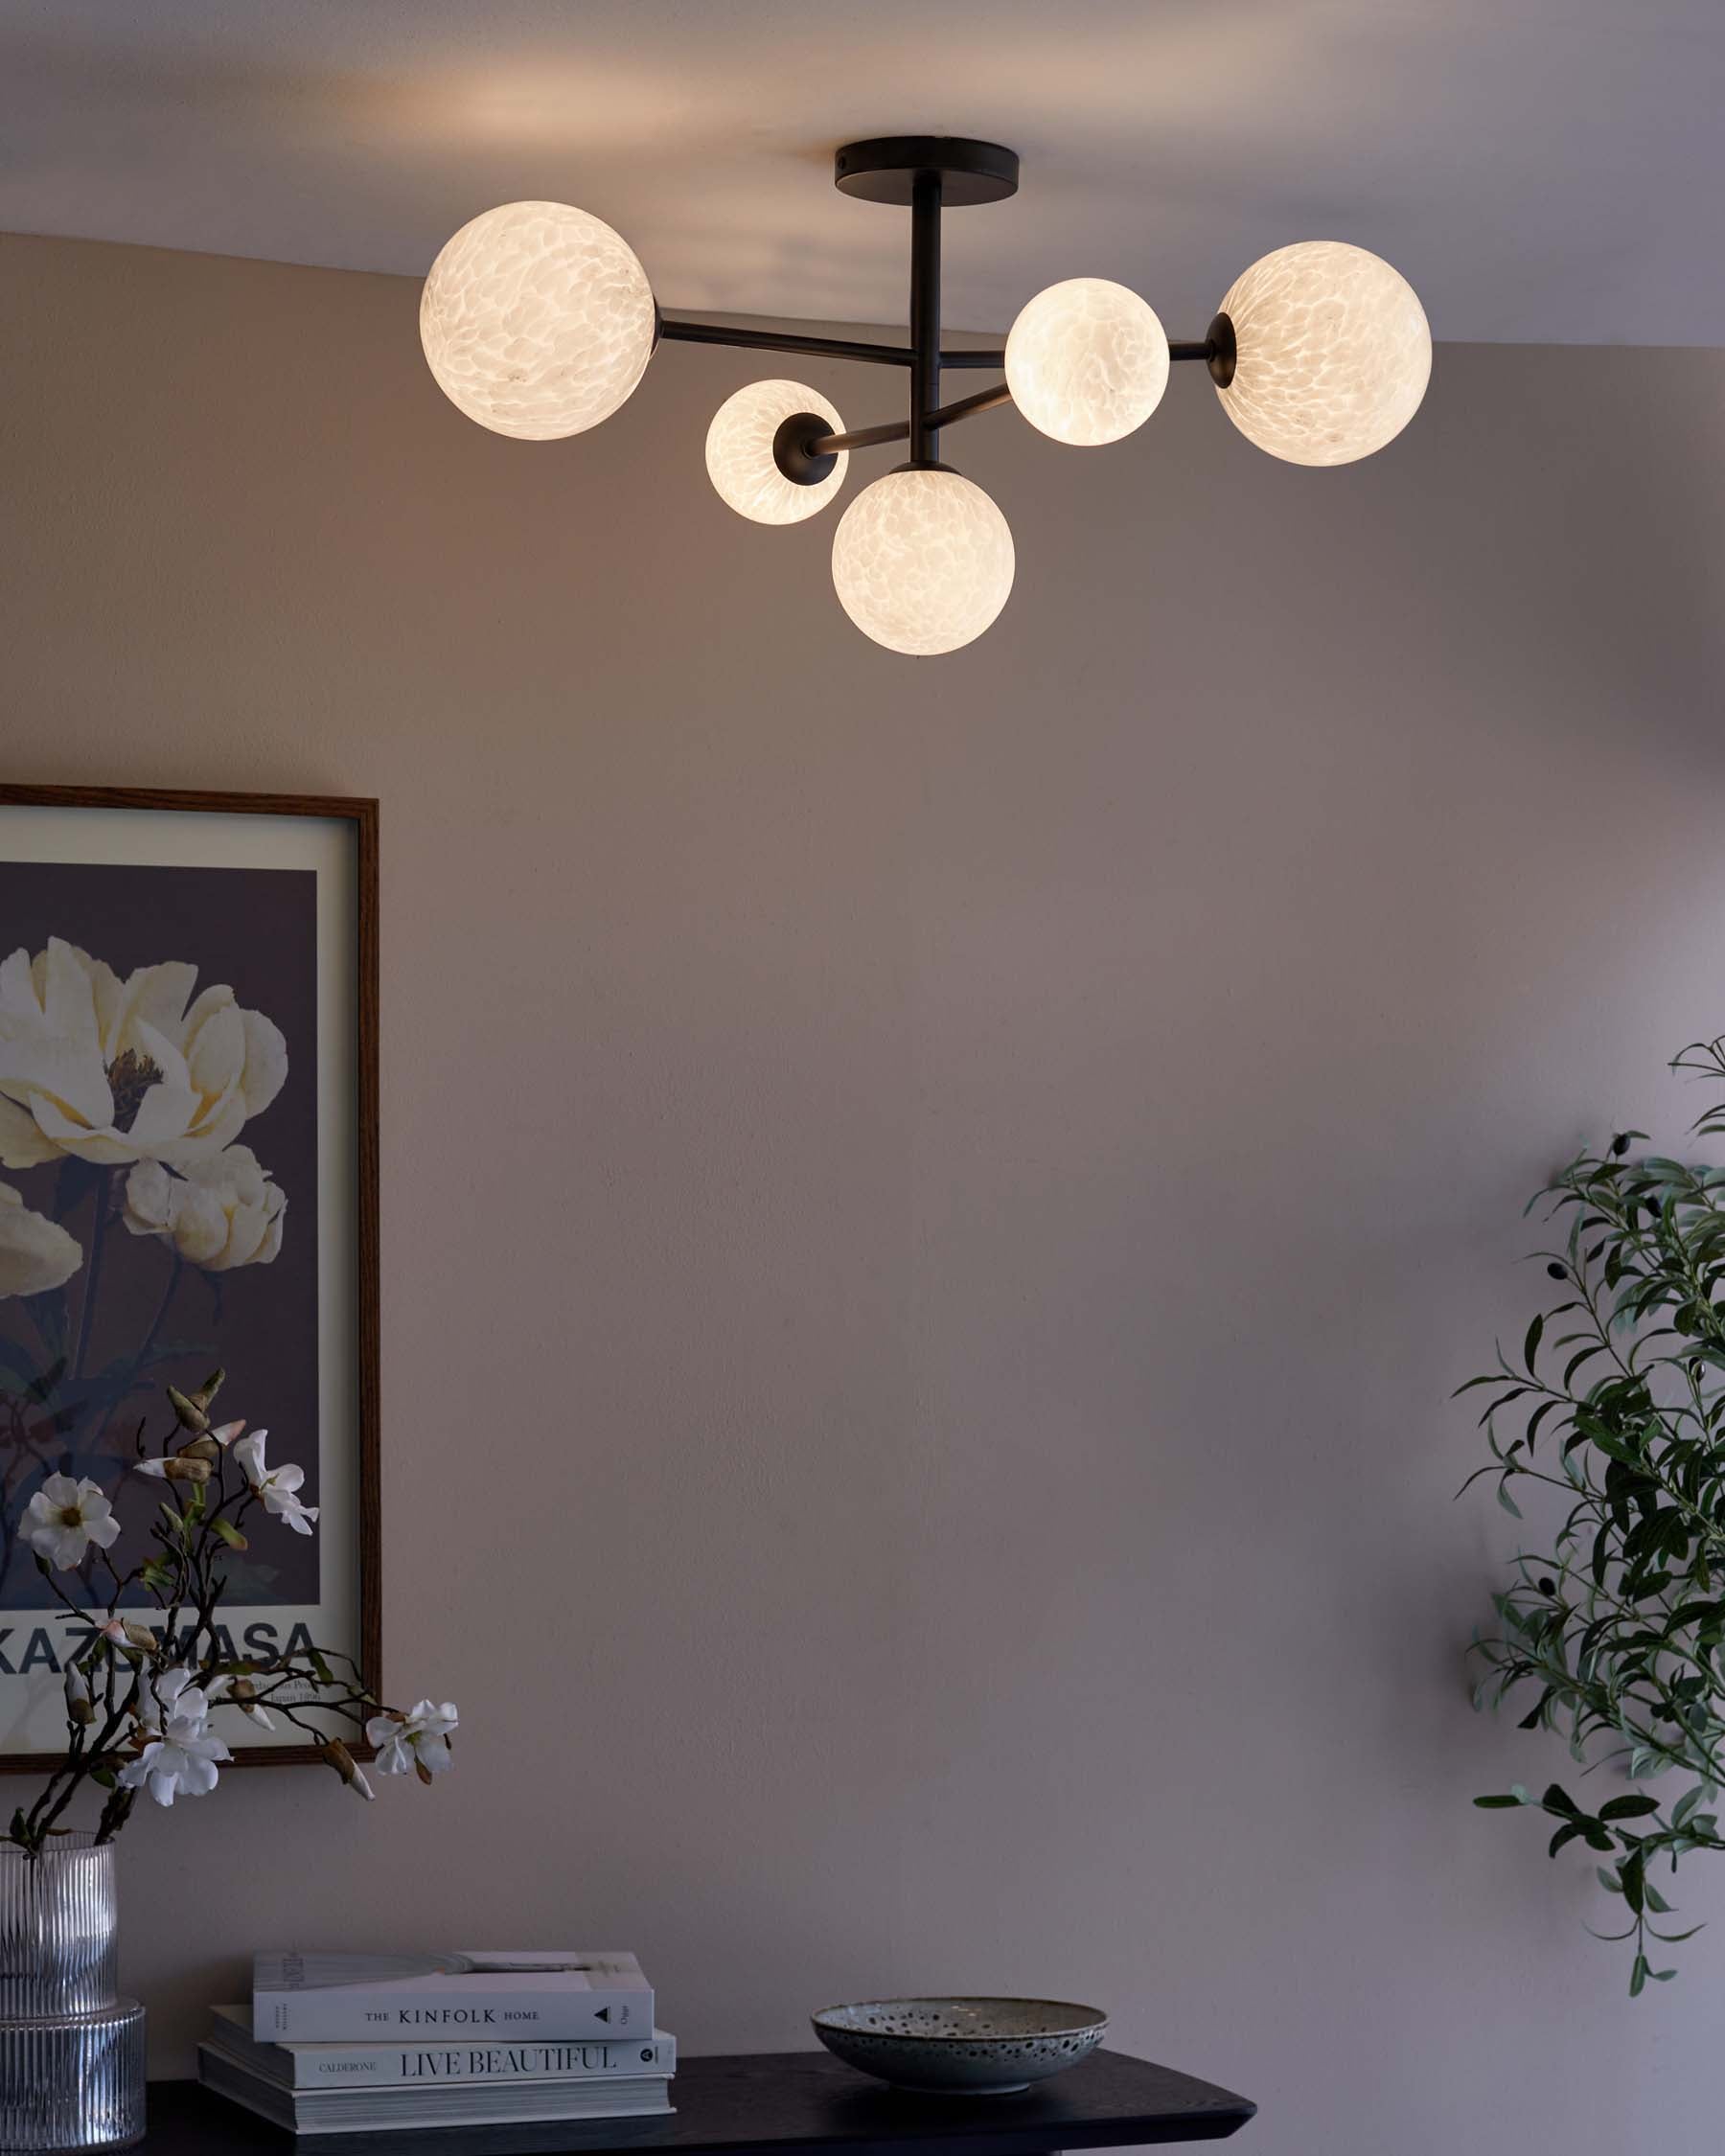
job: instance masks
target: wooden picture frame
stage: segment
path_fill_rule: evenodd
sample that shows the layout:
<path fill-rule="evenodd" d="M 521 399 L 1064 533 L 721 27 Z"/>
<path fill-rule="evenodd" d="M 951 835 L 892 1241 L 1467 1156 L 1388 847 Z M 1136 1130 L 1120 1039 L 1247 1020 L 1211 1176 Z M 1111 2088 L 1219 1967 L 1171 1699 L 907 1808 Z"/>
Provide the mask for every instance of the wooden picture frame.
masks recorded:
<path fill-rule="evenodd" d="M 71 1618 L 44 1607 L 15 1555 L 15 1523 L 55 1445 L 118 1445 L 110 1425 L 149 1411 L 160 1432 L 161 1383 L 196 1384 L 227 1339 L 253 1348 L 251 1386 L 236 1356 L 221 1410 L 267 1425 L 273 1412 L 257 1376 L 276 1357 L 277 1398 L 299 1389 L 312 1410 L 281 1434 L 282 1456 L 299 1458 L 323 1515 L 310 1556 L 290 1535 L 270 1546 L 290 1572 L 259 1567 L 231 1614 L 262 1638 L 310 1609 L 319 1646 L 355 1655 L 373 1692 L 381 1686 L 380 1450 L 379 1005 L 379 802 L 370 798 L 0 783 L 0 1224 L 23 1219 L 37 1241 L 82 1227 L 92 1254 L 64 1286 L 34 1296 L 0 1293 L 0 1337 L 15 1305 L 29 1314 L 28 1349 L 0 1338 L 5 1425 L 0 1430 L 0 1771 L 45 1772 L 66 1744 L 56 1627 L 74 1638 Z M 87 974 L 95 1007 L 172 1007 L 196 967 L 200 993 L 173 1021 L 194 1038 L 206 1003 L 233 1035 L 235 1005 L 251 1060 L 210 1112 L 215 1159 L 233 1163 L 241 1140 L 220 1135 L 235 1112 L 298 1153 L 300 1190 L 284 1190 L 253 1156 L 248 1192 L 268 1202 L 228 1212 L 229 1242 L 213 1256 L 202 1229 L 160 1202 L 163 1189 L 183 1195 L 184 1152 L 206 1142 L 196 1131 L 135 1181 L 142 1106 L 125 1127 L 121 1103 L 164 1075 L 140 1049 L 106 1066 L 108 1124 L 65 1140 L 84 1150 L 53 1155 L 54 1102 L 43 1111 L 49 1136 L 24 1126 L 7 1077 L 9 993 L 30 1025 L 33 975 L 9 954 L 24 952 L 46 1010 L 49 941 L 60 947 L 53 965 Z M 109 1329 L 124 1335 L 131 1282 L 150 1254 L 169 1281 L 143 1344 L 104 1365 L 101 1328 L 116 1296 L 123 1298 Z M 28 1351 L 50 1372 L 59 1344 L 58 1407 L 42 1437 L 16 1368 Z M 317 1746 L 295 1739 L 235 1747 L 236 1765 L 317 1762 Z M 197 1348 L 165 1338 L 164 1315 L 182 1305 L 198 1325 Z M 267 1014 L 272 968 L 295 1018 L 293 1040 Z M 18 1210 L 58 1193 L 66 1227 Z M 134 1384 L 97 1414 L 78 1391 L 106 1399 L 130 1372 Z M 268 1324 L 259 1281 L 276 1262 Z M 303 1353 L 308 1307 L 315 1350 L 307 1379 Z M 259 1253 L 249 1255 L 251 1229 L 269 1215 Z M 117 1164 L 91 1166 L 84 1156 L 106 1146 Z M 242 1169 L 197 1166 L 193 1175 L 235 1178 Z M 33 1618 L 27 1669 L 19 1617 Z M 120 1036 L 102 1020 L 103 1055 Z"/>

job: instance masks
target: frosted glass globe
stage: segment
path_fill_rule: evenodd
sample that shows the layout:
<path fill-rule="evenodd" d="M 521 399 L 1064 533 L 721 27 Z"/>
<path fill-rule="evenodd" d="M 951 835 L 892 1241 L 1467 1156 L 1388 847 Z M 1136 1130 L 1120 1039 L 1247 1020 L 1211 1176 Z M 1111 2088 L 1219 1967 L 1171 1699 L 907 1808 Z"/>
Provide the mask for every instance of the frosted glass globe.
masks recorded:
<path fill-rule="evenodd" d="M 582 209 L 530 200 L 497 207 L 472 219 L 450 239 L 435 260 L 422 294 L 420 324 L 425 356 L 441 388 L 466 415 L 494 431 L 520 439 L 544 440 L 571 435 L 597 424 L 620 407 L 638 382 L 653 350 L 656 329 L 655 298 L 639 261 L 618 234 Z"/>
<path fill-rule="evenodd" d="M 1285 461 L 1315 467 L 1350 462 L 1379 449 L 1402 430 L 1423 399 L 1431 369 L 1431 334 L 1419 299 L 1394 267 L 1369 252 L 1342 242 L 1311 241 L 1287 246 L 1261 259 L 1240 276 L 1220 306 L 1233 323 L 1238 354 L 1233 379 L 1217 393 L 1232 423 L 1258 447 Z"/>
<path fill-rule="evenodd" d="M 1123 286 L 1101 279 L 1076 278 L 1048 287 L 1025 305 L 1012 326 L 1005 348 L 1005 372 L 1015 403 L 1026 421 L 1056 441 L 1074 446 L 1101 445 L 1123 438 L 1149 418 L 1162 399 L 1169 375 L 1169 345 L 1158 316 L 1145 301 Z"/>
<path fill-rule="evenodd" d="M 853 500 L 837 527 L 833 551 L 833 578 L 840 601 L 852 621 L 873 640 L 894 651 L 917 656 L 954 651 L 981 634 L 999 615 L 1012 588 L 1015 562 L 1012 535 L 1001 512 L 984 491 L 955 471 L 901 467 L 872 483 Z"/>
<path fill-rule="evenodd" d="M 740 515 L 764 524 L 784 525 L 799 522 L 822 510 L 842 486 L 848 464 L 848 452 L 837 452 L 833 470 L 823 481 L 802 486 L 784 477 L 773 457 L 775 436 L 784 422 L 800 414 L 816 414 L 833 433 L 843 432 L 843 423 L 830 402 L 809 386 L 785 379 L 768 379 L 741 388 L 723 403 L 709 426 L 705 447 L 706 470 L 719 495 Z"/>

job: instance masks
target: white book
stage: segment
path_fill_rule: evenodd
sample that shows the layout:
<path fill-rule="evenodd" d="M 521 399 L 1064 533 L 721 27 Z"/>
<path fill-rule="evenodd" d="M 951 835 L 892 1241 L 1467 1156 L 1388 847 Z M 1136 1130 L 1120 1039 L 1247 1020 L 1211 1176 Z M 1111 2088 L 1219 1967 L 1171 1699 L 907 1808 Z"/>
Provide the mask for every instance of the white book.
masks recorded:
<path fill-rule="evenodd" d="M 198 2048 L 198 2078 L 205 2085 L 294 2134 L 356 2134 L 381 2130 L 648 2117 L 671 2113 L 667 2078 L 603 2078 L 538 2084 L 473 2083 L 440 2086 L 433 2090 L 392 2089 L 287 2090 L 249 2071 L 216 2045 L 204 2044 Z"/>
<path fill-rule="evenodd" d="M 670 2076 L 676 2070 L 676 2038 L 662 2031 L 622 2040 L 556 2042 L 540 2039 L 437 2038 L 387 2043 L 258 2042 L 252 2034 L 252 2010 L 238 2005 L 215 2007 L 209 2041 L 248 2070 L 285 2089 L 334 2089 L 409 2085 L 424 2088 L 449 2082 L 526 2082 L 572 2079 Z"/>
<path fill-rule="evenodd" d="M 336 1953 L 260 1953 L 254 1960 L 252 2031 L 257 2041 L 359 2041 L 414 2034 L 563 2041 L 652 2035 L 655 1996 L 632 1954 L 567 1950 L 518 1952 L 475 1950 L 433 1955 L 375 1956 Z"/>

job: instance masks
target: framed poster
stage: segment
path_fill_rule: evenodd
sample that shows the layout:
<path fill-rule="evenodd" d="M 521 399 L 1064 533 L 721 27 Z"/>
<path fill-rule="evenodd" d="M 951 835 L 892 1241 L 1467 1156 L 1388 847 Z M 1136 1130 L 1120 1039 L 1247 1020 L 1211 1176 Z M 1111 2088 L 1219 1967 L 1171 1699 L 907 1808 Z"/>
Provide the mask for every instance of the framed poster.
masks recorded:
<path fill-rule="evenodd" d="M 164 1388 L 192 1391 L 217 1366 L 228 1371 L 218 1412 L 269 1429 L 269 1456 L 302 1463 L 318 1532 L 265 1537 L 231 1556 L 224 1614 L 234 1654 L 254 1657 L 310 1640 L 356 1658 L 374 1690 L 380 1685 L 377 802 L 359 799 L 0 786 L 0 1768 L 35 1768 L 65 1746 L 63 1664 L 88 1632 L 58 1601 L 18 1530 L 31 1497 L 52 1473 L 92 1477 L 129 1530 L 147 1533 L 163 1487 L 133 1472 L 140 1421 L 159 1440 L 170 1421 Z M 234 1756 L 256 1763 L 317 1759 L 303 1734 L 283 1724 Z M 80 1573 L 58 1575 L 80 1602 L 106 1602 L 90 1581 L 93 1548 Z"/>

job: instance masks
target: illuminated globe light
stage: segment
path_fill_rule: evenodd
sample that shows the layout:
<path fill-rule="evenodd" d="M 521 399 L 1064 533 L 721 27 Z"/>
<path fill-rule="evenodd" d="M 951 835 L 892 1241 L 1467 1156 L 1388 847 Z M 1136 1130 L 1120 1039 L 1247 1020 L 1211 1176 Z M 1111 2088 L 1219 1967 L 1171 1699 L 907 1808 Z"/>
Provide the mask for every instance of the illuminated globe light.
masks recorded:
<path fill-rule="evenodd" d="M 706 436 L 705 454 L 708 475 L 723 500 L 740 515 L 763 524 L 785 525 L 798 522 L 823 510 L 842 486 L 848 464 L 848 452 L 839 451 L 827 478 L 806 486 L 785 478 L 774 458 L 774 441 L 782 424 L 801 414 L 816 414 L 832 433 L 843 432 L 843 422 L 828 401 L 807 385 L 779 378 L 751 383 L 729 397 L 715 415 Z"/>
<path fill-rule="evenodd" d="M 1309 466 L 1339 466 L 1374 452 L 1398 435 L 1421 403 L 1430 375 L 1432 349 L 1429 326 L 1417 296 L 1394 267 L 1364 249 L 1332 241 L 1292 244 L 1259 260 L 1238 278 L 1220 306 L 1233 325 L 1237 353 L 1232 381 L 1216 392 L 1234 425 L 1259 447 L 1285 461 Z"/>
<path fill-rule="evenodd" d="M 1123 286 L 1101 279 L 1076 278 L 1048 287 L 1025 305 L 1013 324 L 1005 348 L 1005 370 L 1014 403 L 1028 422 L 1054 440 L 1072 446 L 1095 446 L 1122 439 L 1151 416 L 1163 395 L 1169 373 L 1169 344 L 1158 316 L 1145 301 Z"/>
<path fill-rule="evenodd" d="M 474 218 L 448 241 L 434 262 L 422 294 L 420 322 L 423 350 L 438 385 L 467 416 L 494 431 L 519 439 L 545 440 L 572 435 L 599 424 L 624 404 L 644 373 L 656 334 L 655 301 L 644 270 L 626 241 L 600 219 L 568 205 L 532 200 L 504 205 Z"/>
<path fill-rule="evenodd" d="M 1012 588 L 1015 562 L 1012 534 L 1001 512 L 984 491 L 957 472 L 941 468 L 898 468 L 869 485 L 849 505 L 835 533 L 832 566 L 835 587 L 845 612 L 865 634 L 888 649 L 911 655 L 933 655 L 961 648 L 981 634 L 997 619 Z"/>

